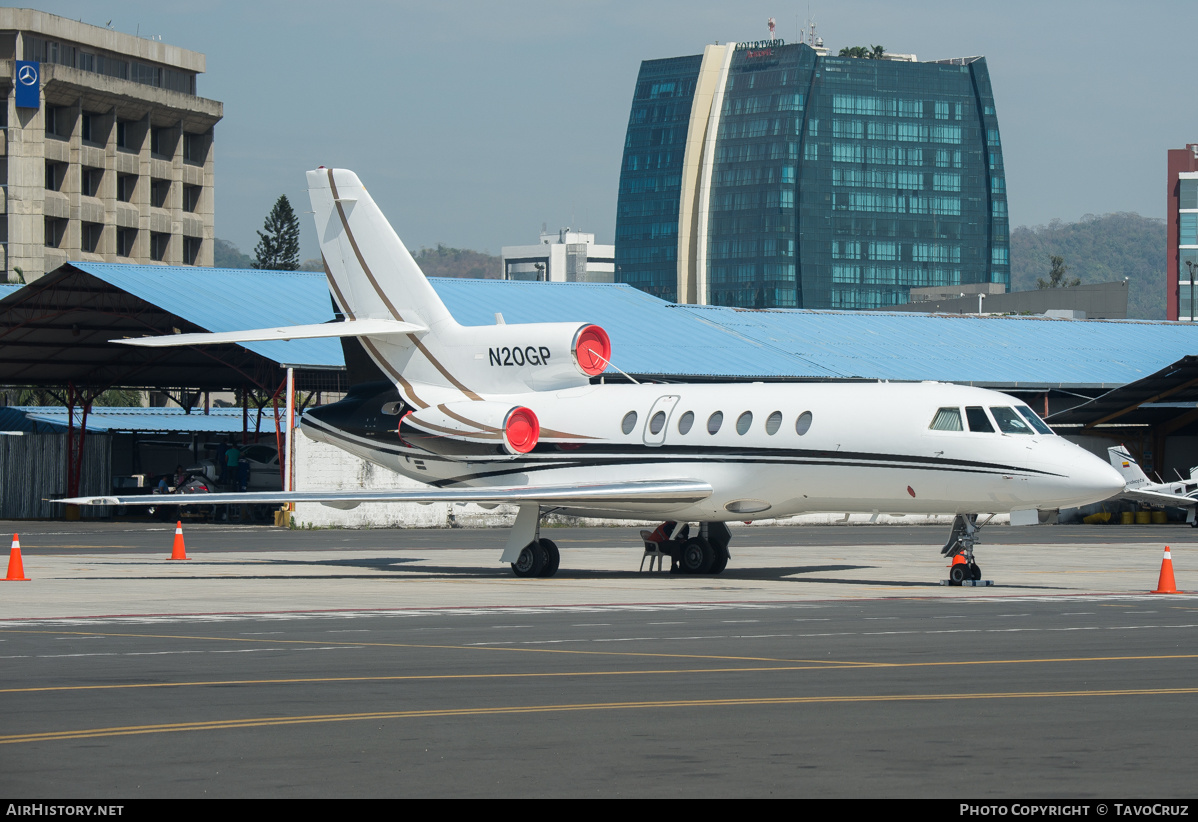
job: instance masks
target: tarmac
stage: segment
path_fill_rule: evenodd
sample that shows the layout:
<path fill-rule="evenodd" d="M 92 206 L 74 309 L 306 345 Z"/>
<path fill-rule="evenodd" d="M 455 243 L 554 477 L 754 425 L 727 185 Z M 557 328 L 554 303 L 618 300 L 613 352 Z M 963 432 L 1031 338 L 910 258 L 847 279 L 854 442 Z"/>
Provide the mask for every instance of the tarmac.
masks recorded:
<path fill-rule="evenodd" d="M 948 567 L 938 547 L 944 529 L 928 527 L 743 527 L 736 529 L 728 570 L 717 576 L 690 576 L 638 569 L 642 556 L 634 528 L 547 529 L 562 551 L 561 571 L 551 579 L 517 579 L 500 560 L 504 530 L 421 530 L 301 531 L 249 526 L 186 525 L 187 561 L 170 561 L 174 527 L 160 523 L 26 523 L 21 542 L 27 581 L 0 585 L 0 620 L 133 614 L 255 613 L 288 610 L 554 606 L 644 603 L 791 602 L 837 599 L 1010 597 L 1015 596 L 1142 595 L 1157 588 L 1164 546 L 1170 541 L 1179 588 L 1184 589 L 1185 569 L 1194 567 L 1194 531 L 1177 525 L 1130 529 L 1045 526 L 1035 529 L 1002 529 L 978 549 L 977 559 L 991 588 L 942 586 Z M 1081 540 L 1088 533 L 1119 541 Z"/>

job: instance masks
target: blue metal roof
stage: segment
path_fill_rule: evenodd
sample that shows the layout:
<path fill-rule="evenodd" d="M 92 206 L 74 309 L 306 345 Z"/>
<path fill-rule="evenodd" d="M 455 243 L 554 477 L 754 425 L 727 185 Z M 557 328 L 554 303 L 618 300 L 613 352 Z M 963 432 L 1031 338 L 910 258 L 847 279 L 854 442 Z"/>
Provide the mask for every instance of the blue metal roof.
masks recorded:
<path fill-rule="evenodd" d="M 229 331 L 326 322 L 335 318 L 324 273 L 191 267 L 72 262 L 72 266 L 212 332 Z M 345 364 L 337 338 L 242 343 L 243 347 L 281 364 L 313 368 L 341 368 Z"/>
<path fill-rule="evenodd" d="M 1130 383 L 1198 350 L 1198 324 L 1120 320 L 1091 321 L 877 312 L 782 310 L 749 311 L 730 308 L 670 304 L 625 285 L 429 278 L 457 321 L 467 325 L 492 325 L 500 312 L 508 323 L 547 321 L 593 322 L 605 328 L 613 340 L 613 364 L 628 373 L 679 376 L 750 378 L 937 380 L 1014 387 L 1109 387 Z M 323 273 L 83 263 L 72 265 L 211 331 L 326 322 L 334 317 Z M 340 367 L 344 363 L 337 339 L 250 343 L 244 346 L 278 362 L 316 367 Z"/>
<path fill-rule="evenodd" d="M 15 292 L 24 286 L 20 284 L 0 284 L 0 300 Z"/>
<path fill-rule="evenodd" d="M 202 408 L 192 408 L 190 414 L 179 408 L 95 407 L 87 414 L 87 431 L 93 432 L 196 433 L 241 434 L 243 424 L 241 408 L 213 408 L 206 414 Z M 0 409 L 0 431 L 66 431 L 68 427 L 68 412 L 64 406 L 8 406 Z M 274 431 L 273 412 L 267 408 L 263 414 L 260 432 Z M 82 424 L 82 410 L 77 408 L 73 417 L 76 427 Z M 248 418 L 251 432 L 257 419 L 257 411 L 251 411 Z"/>
<path fill-rule="evenodd" d="M 812 361 L 844 377 L 903 380 L 937 380 L 988 385 L 1036 387 L 1053 386 L 1098 387 L 1122 385 L 1151 374 L 1198 349 L 1198 326 L 1187 323 L 1114 320 L 1091 321 L 1036 318 L 877 312 L 848 312 L 785 310 L 749 311 L 718 307 L 674 306 L 673 310 L 709 321 L 768 347 L 779 356 L 770 359 L 773 373 L 784 374 L 787 361 L 795 358 Z"/>

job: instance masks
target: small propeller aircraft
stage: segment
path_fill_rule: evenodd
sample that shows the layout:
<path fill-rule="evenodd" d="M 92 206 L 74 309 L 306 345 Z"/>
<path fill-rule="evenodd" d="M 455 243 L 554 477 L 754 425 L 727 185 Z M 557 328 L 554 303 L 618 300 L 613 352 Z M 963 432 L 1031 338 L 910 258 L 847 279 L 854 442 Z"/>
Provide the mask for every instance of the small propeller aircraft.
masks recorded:
<path fill-rule="evenodd" d="M 306 175 L 331 294 L 345 320 L 320 325 L 122 340 L 137 345 L 190 345 L 308 337 L 355 337 L 388 380 L 355 386 L 343 400 L 305 412 L 300 425 L 306 434 L 429 485 L 426 490 L 377 492 L 278 492 L 205 495 L 205 504 L 315 501 L 341 508 L 381 501 L 509 503 L 520 507 L 501 559 L 521 577 L 552 576 L 558 569 L 560 554 L 552 541 L 540 537 L 539 524 L 545 513 L 668 521 L 663 547 L 680 573 L 721 573 L 730 558 L 728 521 L 819 512 L 956 515 L 944 554 L 966 553 L 956 573 L 981 579 L 973 554 L 981 514 L 1009 513 L 1016 524 L 1035 524 L 1039 511 L 1102 501 L 1123 489 L 1123 479 L 1106 463 L 1053 433 L 1031 409 L 1014 397 L 983 389 L 940 383 L 649 384 L 598 381 L 612 366 L 612 341 L 602 328 L 586 321 L 461 326 L 451 315 L 354 172 L 320 167 Z M 153 504 L 147 497 L 94 496 L 62 502 L 105 505 Z"/>
<path fill-rule="evenodd" d="M 1111 465 L 1121 474 L 1126 484 L 1119 497 L 1157 507 L 1178 507 L 1186 510 L 1187 522 L 1193 527 L 1198 527 L 1196 508 L 1198 504 L 1198 467 L 1190 469 L 1190 479 L 1180 479 L 1175 482 L 1152 482 L 1144 472 L 1138 462 L 1123 445 L 1108 447 L 1108 454 Z"/>

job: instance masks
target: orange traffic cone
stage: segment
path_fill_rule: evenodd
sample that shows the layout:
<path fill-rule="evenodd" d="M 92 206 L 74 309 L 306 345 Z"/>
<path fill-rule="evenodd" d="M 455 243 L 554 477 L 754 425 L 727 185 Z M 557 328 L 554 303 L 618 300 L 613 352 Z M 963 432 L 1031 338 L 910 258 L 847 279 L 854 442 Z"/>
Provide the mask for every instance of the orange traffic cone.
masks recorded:
<path fill-rule="evenodd" d="M 169 560 L 189 560 L 185 553 L 185 545 L 181 525 L 181 521 L 177 521 L 176 530 L 173 543 L 172 554 Z"/>
<path fill-rule="evenodd" d="M 1166 545 L 1164 552 L 1157 590 L 1151 591 L 1151 593 L 1183 593 L 1177 590 L 1174 575 L 1171 558 L 1170 548 Z"/>
<path fill-rule="evenodd" d="M 14 533 L 10 553 L 9 565 L 5 581 L 31 581 L 24 576 L 21 552 L 18 535 Z"/>

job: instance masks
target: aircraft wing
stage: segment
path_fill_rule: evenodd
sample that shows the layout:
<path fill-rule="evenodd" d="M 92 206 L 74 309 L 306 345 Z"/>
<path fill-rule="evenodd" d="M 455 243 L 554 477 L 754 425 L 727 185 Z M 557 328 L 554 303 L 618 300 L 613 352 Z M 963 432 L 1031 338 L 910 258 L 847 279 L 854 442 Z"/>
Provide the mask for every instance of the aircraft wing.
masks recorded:
<path fill-rule="evenodd" d="M 1134 490 L 1126 487 L 1117 497 L 1156 506 L 1167 506 L 1188 508 L 1198 506 L 1198 499 L 1183 495 L 1151 490 Z"/>
<path fill-rule="evenodd" d="M 254 492 L 122 496 L 108 495 L 61 499 L 55 502 L 81 505 L 138 506 L 235 504 L 282 504 L 292 502 L 317 502 L 337 508 L 352 508 L 362 503 L 383 502 L 452 503 L 456 502 L 532 504 L 567 507 L 586 507 L 594 505 L 626 503 L 657 504 L 689 504 L 708 498 L 714 490 L 708 483 L 683 478 L 679 480 L 626 482 L 589 485 L 433 488 L 414 490 L 341 492 L 332 491 Z"/>
<path fill-rule="evenodd" d="M 302 339 L 357 336 L 379 336 L 397 334 L 421 334 L 428 331 L 427 327 L 418 324 L 380 319 L 362 319 L 337 322 L 224 332 L 179 334 L 112 340 L 116 343 L 149 347 L 166 347 L 192 345 Z"/>

